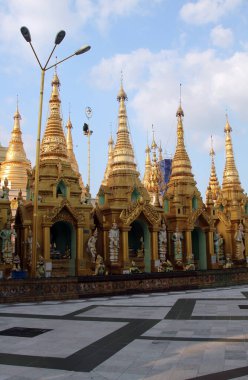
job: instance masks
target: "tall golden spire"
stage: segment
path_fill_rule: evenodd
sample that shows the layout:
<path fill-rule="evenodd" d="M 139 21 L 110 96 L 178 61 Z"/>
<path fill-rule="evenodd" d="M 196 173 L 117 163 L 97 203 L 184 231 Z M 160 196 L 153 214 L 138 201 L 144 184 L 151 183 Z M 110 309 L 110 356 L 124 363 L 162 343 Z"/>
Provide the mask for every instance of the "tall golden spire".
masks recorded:
<path fill-rule="evenodd" d="M 178 120 L 177 127 L 177 142 L 176 149 L 172 163 L 172 168 L 171 172 L 170 181 L 176 181 L 187 178 L 191 182 L 195 184 L 194 178 L 191 169 L 192 169 L 190 160 L 187 153 L 184 142 L 184 138 L 183 121 L 184 114 L 183 110 L 181 106 L 181 100 L 176 114 Z"/>
<path fill-rule="evenodd" d="M 151 169 L 151 160 L 150 156 L 151 150 L 148 144 L 148 140 L 147 142 L 147 145 L 145 151 L 146 155 L 145 166 L 145 170 L 143 179 L 143 183 L 146 189 L 149 181 Z"/>
<path fill-rule="evenodd" d="M 44 135 L 41 146 L 41 152 L 40 156 L 41 160 L 54 159 L 61 159 L 66 161 L 68 159 L 67 152 L 67 147 L 65 138 L 62 126 L 62 120 L 60 114 L 60 106 L 59 89 L 60 83 L 56 71 L 55 72 L 52 82 L 52 91 L 51 96 L 49 101 L 50 107 L 50 114 L 48 118 L 46 127 Z"/>
<path fill-rule="evenodd" d="M 112 168 L 113 159 L 114 141 L 112 137 L 112 133 L 111 132 L 110 138 L 108 144 L 108 160 L 107 165 L 105 171 L 104 178 L 102 182 L 102 185 L 106 185 L 107 183 L 108 178 Z"/>
<path fill-rule="evenodd" d="M 211 146 L 210 153 L 209 153 L 211 157 L 211 171 L 209 180 L 209 184 L 208 189 L 210 189 L 211 190 L 212 200 L 215 202 L 217 199 L 221 191 L 221 190 L 217 176 L 216 171 L 214 159 L 215 153 L 213 147 L 213 140 L 211 135 Z"/>
<path fill-rule="evenodd" d="M 227 115 L 226 116 L 226 124 L 224 129 L 225 135 L 226 133 L 225 142 L 225 147 L 226 155 L 225 166 L 223 176 L 222 190 L 224 191 L 229 189 L 230 190 L 238 190 L 242 192 L 243 192 L 243 190 L 240 183 L 239 176 L 236 166 L 234 158 L 234 156 L 232 144 L 231 133 L 232 129 L 229 123 Z"/>
<path fill-rule="evenodd" d="M 129 132 L 127 124 L 127 116 L 125 102 L 128 98 L 123 88 L 123 85 L 121 81 L 121 86 L 117 99 L 120 103 L 119 107 L 118 124 L 117 138 L 115 146 L 113 153 L 113 158 L 112 169 L 110 177 L 116 173 L 120 174 L 123 173 L 132 175 L 139 176 L 139 173 L 137 172 L 133 148 L 130 141 Z"/>
<path fill-rule="evenodd" d="M 113 149 L 113 144 L 112 139 L 110 139 L 109 146 L 109 158 L 107 167 L 103 181 L 98 194 L 102 197 L 104 193 L 105 202 L 111 207 L 115 207 L 121 209 L 126 208 L 128 203 L 137 201 L 140 196 L 145 201 L 149 201 L 149 196 L 139 177 L 135 161 L 133 148 L 130 139 L 127 121 L 127 115 L 125 101 L 127 100 L 127 96 L 123 88 L 122 80 L 119 92 L 117 98 L 119 102 L 118 125 L 116 142 Z"/>
<path fill-rule="evenodd" d="M 14 117 L 14 124 L 13 129 L 11 133 L 11 138 L 6 155 L 5 161 L 1 165 L 1 175 L 2 179 L 8 178 L 9 182 L 11 186 L 11 191 L 16 190 L 16 197 L 20 189 L 21 189 L 25 196 L 26 191 L 27 177 L 27 170 L 31 170 L 31 165 L 29 160 L 27 159 L 25 151 L 23 145 L 22 137 L 22 133 L 20 128 L 20 124 L 21 116 L 18 109 L 18 103 L 17 108 Z"/>
<path fill-rule="evenodd" d="M 74 172 L 78 174 L 79 172 L 78 164 L 76 160 L 73 148 L 73 143 L 71 130 L 73 127 L 70 118 L 70 114 L 66 125 L 67 131 L 66 141 L 67 147 L 67 152 L 69 161 L 71 164 L 72 168 L 74 171 Z"/>

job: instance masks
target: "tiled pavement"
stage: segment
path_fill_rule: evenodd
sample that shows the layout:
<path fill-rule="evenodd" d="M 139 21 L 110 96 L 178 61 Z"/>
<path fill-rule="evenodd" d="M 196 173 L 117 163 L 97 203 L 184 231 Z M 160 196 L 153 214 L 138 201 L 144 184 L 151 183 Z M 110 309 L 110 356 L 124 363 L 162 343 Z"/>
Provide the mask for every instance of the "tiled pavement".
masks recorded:
<path fill-rule="evenodd" d="M 63 301 L 53 301 L 37 303 L 0 304 L 0 380 L 41 380 L 45 379 L 94 380 L 167 380 L 202 379 L 200 380 L 248 379 L 248 286 L 236 286 L 238 287 L 193 291 L 157 293 Z"/>

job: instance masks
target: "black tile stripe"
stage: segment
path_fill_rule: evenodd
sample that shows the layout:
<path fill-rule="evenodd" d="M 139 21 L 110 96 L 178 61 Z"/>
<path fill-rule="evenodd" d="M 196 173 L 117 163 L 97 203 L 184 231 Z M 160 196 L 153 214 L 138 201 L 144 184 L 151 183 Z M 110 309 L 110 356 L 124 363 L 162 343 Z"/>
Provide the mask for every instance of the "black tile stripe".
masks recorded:
<path fill-rule="evenodd" d="M 178 299 L 175 303 L 174 305 L 164 318 L 167 319 L 174 319 L 172 320 L 179 319 L 190 319 L 191 316 L 196 303 L 196 300 L 194 299 Z"/>
<path fill-rule="evenodd" d="M 65 370 L 80 372 L 89 372 L 123 348 L 158 323 L 159 320 L 137 320 L 131 322 L 115 331 L 107 336 L 100 339 L 64 359 L 64 358 L 45 357 L 26 355 L 9 354 L 0 353 L 0 364 L 41 368 Z"/>
<path fill-rule="evenodd" d="M 188 380 L 213 380 L 224 380 L 235 379 L 246 375 L 248 380 L 248 366 L 244 366 L 246 367 L 242 367 L 228 370 L 220 372 L 204 375 L 199 376 L 192 378 L 185 379 Z"/>

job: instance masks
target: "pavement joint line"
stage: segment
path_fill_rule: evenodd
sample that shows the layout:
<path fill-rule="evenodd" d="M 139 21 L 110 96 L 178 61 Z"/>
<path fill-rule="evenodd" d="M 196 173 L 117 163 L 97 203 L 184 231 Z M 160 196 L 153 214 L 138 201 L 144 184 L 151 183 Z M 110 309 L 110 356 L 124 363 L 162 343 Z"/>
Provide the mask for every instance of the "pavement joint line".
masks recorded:
<path fill-rule="evenodd" d="M 236 342 L 241 343 L 248 342 L 248 339 L 244 338 L 243 339 L 233 338 L 217 338 L 193 337 L 173 337 L 167 336 L 163 337 L 149 336 L 143 335 L 140 337 L 136 339 L 146 340 L 165 341 L 176 341 L 195 342 L 214 342 L 212 343 L 219 342 Z"/>
<path fill-rule="evenodd" d="M 148 320 L 144 319 L 142 320 L 134 320 L 119 328 L 106 336 L 79 350 L 73 354 L 65 358 L 53 357 L 45 357 L 28 355 L 24 355 L 0 353 L 0 364 L 30 367 L 66 370 L 78 372 L 89 372 L 115 354 L 123 348 L 135 340 L 141 335 L 158 323 L 161 320 L 153 319 Z"/>

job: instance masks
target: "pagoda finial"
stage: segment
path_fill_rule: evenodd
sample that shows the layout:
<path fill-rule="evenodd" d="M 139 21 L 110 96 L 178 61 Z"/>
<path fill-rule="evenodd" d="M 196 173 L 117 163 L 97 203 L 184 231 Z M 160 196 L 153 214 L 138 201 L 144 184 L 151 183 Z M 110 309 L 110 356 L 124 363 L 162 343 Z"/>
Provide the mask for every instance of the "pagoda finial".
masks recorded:
<path fill-rule="evenodd" d="M 232 132 L 232 129 L 229 123 L 227 111 L 225 115 L 226 117 L 226 124 L 224 130 L 225 133 L 229 133 Z"/>
<path fill-rule="evenodd" d="M 158 156 L 159 161 L 162 161 L 163 159 L 163 154 L 162 156 L 163 150 L 161 145 L 161 141 L 160 139 L 159 152 L 159 158 Z"/>
<path fill-rule="evenodd" d="M 152 123 L 152 131 L 153 137 L 151 147 L 153 150 L 157 149 L 157 145 L 155 141 L 155 135 L 154 126 Z"/>
<path fill-rule="evenodd" d="M 180 95 L 179 102 L 179 106 L 177 110 L 176 115 L 179 119 L 180 118 L 184 117 L 184 112 L 182 108 L 181 101 L 181 89 L 182 85 L 180 82 Z"/>
<path fill-rule="evenodd" d="M 119 92 L 117 96 L 117 100 L 120 102 L 122 100 L 128 100 L 128 98 L 123 88 L 123 72 L 121 69 L 121 81 L 120 88 Z"/>
<path fill-rule="evenodd" d="M 211 134 L 211 146 L 209 155 L 213 158 L 213 157 L 215 154 L 213 147 L 213 138 Z"/>

